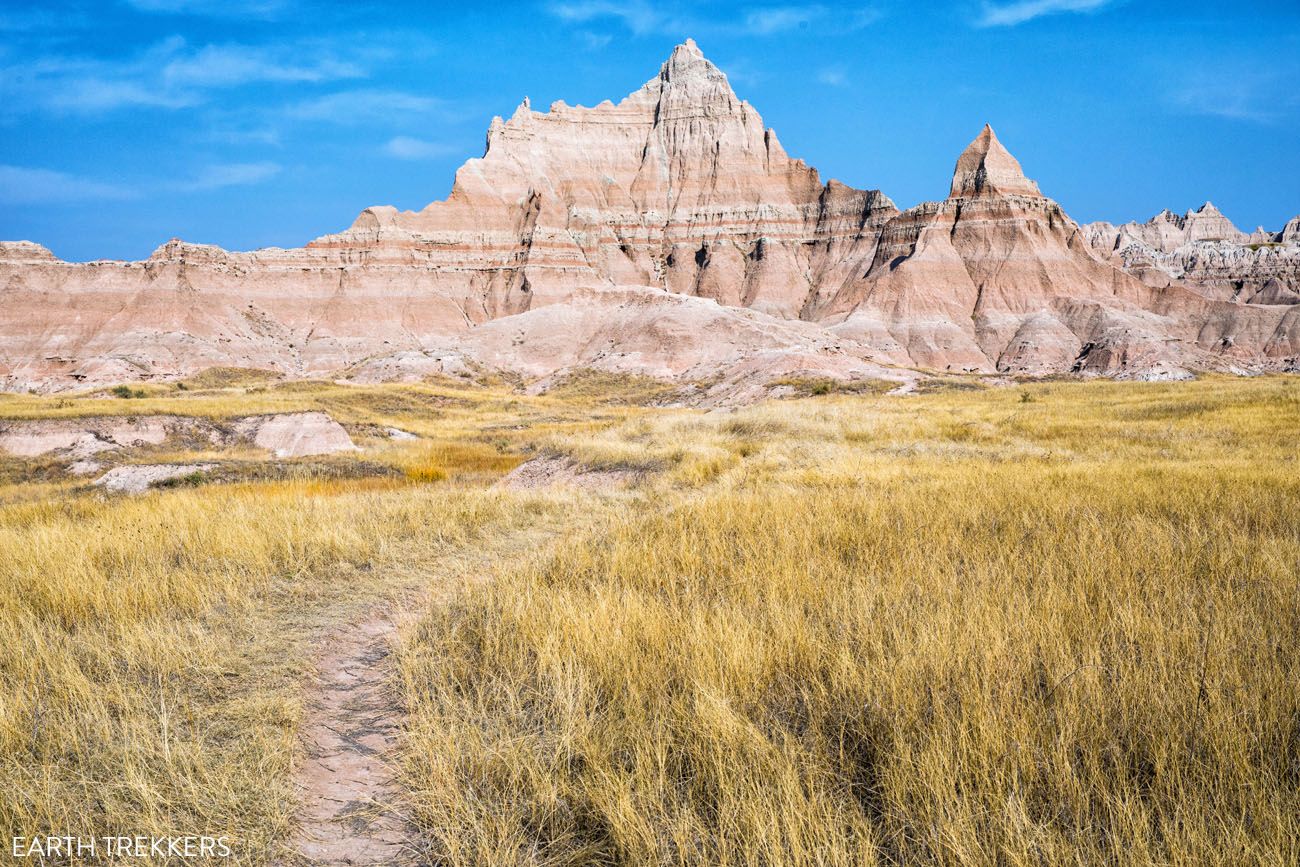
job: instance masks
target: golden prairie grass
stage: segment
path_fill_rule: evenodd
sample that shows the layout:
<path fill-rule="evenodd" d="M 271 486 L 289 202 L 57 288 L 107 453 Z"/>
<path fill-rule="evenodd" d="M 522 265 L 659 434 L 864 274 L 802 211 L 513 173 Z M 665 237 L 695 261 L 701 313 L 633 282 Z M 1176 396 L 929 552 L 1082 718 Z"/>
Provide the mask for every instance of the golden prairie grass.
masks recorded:
<path fill-rule="evenodd" d="M 0 833 L 230 834 L 240 863 L 273 863 L 292 815 L 291 759 L 316 637 L 383 599 L 495 569 L 495 582 L 467 586 L 405 633 L 399 687 L 412 714 L 403 767 L 433 857 L 446 864 L 1287 864 L 1299 861 L 1300 721 L 1296 684 L 1300 547 L 1300 383 L 1286 377 L 1171 384 L 1040 383 L 1000 389 L 948 388 L 909 398 L 841 394 L 712 413 L 629 406 L 661 399 L 653 384 L 578 379 L 559 394 L 536 397 L 448 383 L 376 386 L 267 382 L 237 371 L 179 390 L 148 386 L 145 398 L 0 398 L 3 419 L 168 412 L 216 417 L 320 408 L 346 424 L 365 451 L 324 469 L 292 462 L 277 480 L 207 484 L 131 498 L 100 498 L 47 459 L 0 459 Z M 590 467 L 647 470 L 638 489 L 608 499 L 572 491 L 513 495 L 483 488 L 534 452 L 563 453 Z M 246 450 L 189 451 L 166 445 L 121 459 L 256 461 Z M 505 557 L 507 539 L 564 523 L 562 540 L 519 561 Z M 416 441 L 389 440 L 388 425 L 420 435 Z"/>
<path fill-rule="evenodd" d="M 616 457 L 633 448 L 669 467 L 647 499 L 655 506 L 619 514 L 597 532 L 583 531 L 424 618 L 403 645 L 403 682 L 413 714 L 405 774 L 439 864 L 1291 864 L 1300 861 L 1300 481 L 1294 432 L 1300 419 L 1300 389 L 1293 380 L 1207 381 L 1190 384 L 1059 383 L 888 400 L 843 399 L 770 405 L 727 415 L 662 415 L 548 446 L 577 455 Z M 691 475 L 720 452 L 731 455 L 715 472 Z"/>
<path fill-rule="evenodd" d="M 388 597 L 466 578 L 512 538 L 554 521 L 565 505 L 557 496 L 502 496 L 482 489 L 521 460 L 517 447 L 538 432 L 599 425 L 598 414 L 548 399 L 523 398 L 501 389 L 435 385 L 351 387 L 325 383 L 275 382 L 236 370 L 176 388 L 146 385 L 143 398 L 4 396 L 0 416 L 3 420 L 168 413 L 218 419 L 255 413 L 324 410 L 343 422 L 366 448 L 363 454 L 278 462 L 247 446 L 168 443 L 108 455 L 112 463 L 217 462 L 201 486 L 159 491 L 140 498 L 106 497 L 64 472 L 65 459 L 0 457 L 0 751 L 0 833 L 74 835 L 229 835 L 238 863 L 269 864 L 287 836 L 293 805 L 291 766 L 315 639 Z M 418 440 L 390 440 L 389 425 L 417 434 Z"/>
<path fill-rule="evenodd" d="M 0 829 L 10 834 L 228 835 L 238 863 L 268 864 L 286 836 L 294 801 L 290 774 L 301 710 L 301 690 L 311 676 L 311 643 L 325 625 L 342 623 L 386 595 L 457 578 L 471 554 L 491 552 L 501 539 L 544 520 L 551 507 L 543 501 L 507 500 L 480 492 L 419 487 L 375 491 L 354 482 L 305 481 L 170 490 L 139 499 L 67 497 L 0 505 Z"/>

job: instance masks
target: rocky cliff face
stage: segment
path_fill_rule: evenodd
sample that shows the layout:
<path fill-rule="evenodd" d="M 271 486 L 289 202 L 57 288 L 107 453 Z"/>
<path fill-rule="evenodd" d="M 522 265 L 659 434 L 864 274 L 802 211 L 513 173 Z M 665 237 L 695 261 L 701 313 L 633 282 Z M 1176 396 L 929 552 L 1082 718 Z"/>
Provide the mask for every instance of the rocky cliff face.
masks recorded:
<path fill-rule="evenodd" d="M 1063 371 L 1145 377 L 1180 376 L 1189 368 L 1254 364 L 1266 367 L 1293 364 L 1277 355 L 1292 353 L 1296 342 L 1295 322 L 1280 311 L 1213 303 L 1181 286 L 1167 283 L 1153 288 L 1093 251 L 1085 232 L 1053 201 L 1044 196 L 987 126 L 957 159 L 949 199 L 910 208 L 885 225 L 870 267 L 860 276 L 845 283 L 820 315 L 836 332 L 885 351 L 895 363 L 958 371 L 1039 374 Z"/>
<path fill-rule="evenodd" d="M 884 194 L 820 180 L 815 170 L 789 156 L 752 107 L 736 97 L 725 77 L 690 41 L 676 48 L 657 76 L 620 102 L 534 111 L 526 99 L 509 120 L 493 119 L 484 155 L 459 169 L 451 196 L 416 213 L 370 207 L 346 230 L 295 249 L 237 253 L 172 240 L 143 262 L 63 263 L 35 243 L 0 244 L 0 384 L 9 389 L 52 388 L 183 375 L 217 365 L 271 368 L 296 376 L 331 374 L 373 381 L 461 370 L 476 364 L 542 377 L 580 366 L 718 381 L 741 375 L 910 376 L 887 366 L 1035 373 L 1071 371 L 1150 376 L 1203 367 L 1284 368 L 1295 366 L 1300 340 L 1288 285 L 1232 295 L 1186 289 L 1177 279 L 1157 280 L 1116 249 L 1120 235 L 1147 250 L 1228 244 L 1248 250 L 1217 211 L 1166 217 L 1149 228 L 1079 227 L 1028 178 L 987 126 L 956 162 L 949 199 L 900 212 Z"/>
<path fill-rule="evenodd" d="M 1292 304 L 1300 302 L 1300 217 L 1292 219 L 1282 231 L 1275 233 L 1259 228 L 1248 234 L 1235 227 L 1210 201 L 1200 208 L 1180 216 L 1165 210 L 1145 223 L 1129 222 L 1118 227 L 1101 221 L 1083 227 L 1089 244 L 1103 257 L 1112 257 L 1122 268 L 1151 286 L 1160 287 L 1178 283 L 1192 288 L 1209 298 L 1260 304 Z"/>
<path fill-rule="evenodd" d="M 648 286 L 758 310 L 780 318 L 797 318 L 818 286 L 870 256 L 879 228 L 898 211 L 884 194 L 821 182 L 815 170 L 788 156 L 752 106 L 736 97 L 725 76 L 689 41 L 675 49 L 659 75 L 620 102 L 587 108 L 555 103 L 544 113 L 534 111 L 526 99 L 509 120 L 492 120 L 485 155 L 460 168 L 450 197 L 415 214 L 370 208 L 347 232 L 313 241 L 312 249 L 370 250 L 411 249 L 436 264 L 471 265 L 487 275 L 475 288 L 485 296 L 487 315 L 511 314 L 565 299 L 575 287 L 605 284 Z"/>

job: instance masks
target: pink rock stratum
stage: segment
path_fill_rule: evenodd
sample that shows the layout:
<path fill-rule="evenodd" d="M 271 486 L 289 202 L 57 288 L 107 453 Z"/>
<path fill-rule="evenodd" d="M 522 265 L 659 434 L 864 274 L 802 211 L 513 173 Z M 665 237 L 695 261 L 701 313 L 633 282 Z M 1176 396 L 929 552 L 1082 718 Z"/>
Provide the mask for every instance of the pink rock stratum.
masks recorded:
<path fill-rule="evenodd" d="M 987 126 L 956 162 L 949 198 L 900 212 L 882 192 L 851 189 L 790 158 L 753 108 L 735 96 L 725 76 L 689 41 L 675 49 L 656 77 L 618 103 L 534 111 L 526 99 L 508 120 L 493 119 L 484 156 L 464 163 L 449 197 L 416 213 L 368 207 L 347 230 L 300 247 L 239 253 L 172 240 L 143 262 L 66 263 L 30 242 L 0 243 L 0 388 L 52 390 L 189 375 L 212 366 L 267 367 L 295 377 L 328 375 L 370 382 L 493 367 L 539 379 L 584 366 L 682 379 L 759 380 L 807 371 L 830 377 L 912 378 L 907 368 L 1038 374 L 1066 372 L 1148 378 L 1182 376 L 1192 369 L 1295 370 L 1300 364 L 1300 217 L 1281 232 L 1242 233 L 1210 204 L 1181 218 L 1166 212 L 1147 224 L 1079 226 L 1031 180 Z"/>

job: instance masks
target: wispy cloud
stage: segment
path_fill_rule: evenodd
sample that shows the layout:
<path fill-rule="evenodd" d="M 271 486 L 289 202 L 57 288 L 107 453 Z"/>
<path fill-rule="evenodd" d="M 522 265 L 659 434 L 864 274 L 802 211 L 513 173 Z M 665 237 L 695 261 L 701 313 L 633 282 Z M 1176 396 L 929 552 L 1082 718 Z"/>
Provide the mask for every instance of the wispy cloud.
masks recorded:
<path fill-rule="evenodd" d="M 455 153 L 457 149 L 443 143 L 428 141 L 407 136 L 398 136 L 389 140 L 383 147 L 383 152 L 391 157 L 407 160 L 423 160 L 435 158 Z"/>
<path fill-rule="evenodd" d="M 186 15 L 234 19 L 247 18 L 268 20 L 280 17 L 293 7 L 291 0 L 127 0 L 128 5 L 141 12 L 177 15 Z"/>
<path fill-rule="evenodd" d="M 162 79 L 171 86 L 209 88 L 235 86 L 257 82 L 319 82 L 362 77 L 367 73 L 358 64 L 293 48 L 286 51 L 275 47 L 227 44 L 223 45 L 205 45 L 194 52 L 179 56 L 169 62 L 162 70 Z"/>
<path fill-rule="evenodd" d="M 817 79 L 820 83 L 837 87 L 843 86 L 847 84 L 847 75 L 843 67 L 836 66 L 834 67 L 826 67 L 820 70 L 817 74 Z"/>
<path fill-rule="evenodd" d="M 598 50 L 608 45 L 613 39 L 612 35 L 607 33 L 597 33 L 589 31 L 581 31 L 576 35 L 589 50 Z"/>
<path fill-rule="evenodd" d="M 93 114 L 112 111 L 123 108 L 153 107 L 174 109 L 197 105 L 201 100 L 198 94 L 190 92 L 175 92 L 148 86 L 143 83 L 91 75 L 81 76 L 74 75 L 66 78 L 56 86 L 36 86 L 38 100 L 45 107 L 58 112 Z"/>
<path fill-rule="evenodd" d="M 1016 2 L 988 2 L 981 3 L 981 15 L 975 22 L 978 27 L 1004 27 L 1015 26 L 1048 15 L 1067 13 L 1084 13 L 1095 12 L 1114 4 L 1117 0 L 1016 0 Z"/>
<path fill-rule="evenodd" d="M 397 91 L 366 89 L 357 89 L 337 92 L 299 102 L 286 108 L 285 113 L 294 119 L 319 121 L 340 124 L 353 124 L 389 120 L 398 115 L 428 115 L 444 108 L 446 104 L 437 98 Z"/>
<path fill-rule="evenodd" d="M 188 180 L 177 182 L 151 182 L 134 186 L 98 180 L 80 175 L 50 169 L 8 165 L 0 165 L 0 203 L 8 205 L 38 205 L 137 200 L 148 193 L 170 190 L 185 192 L 206 192 L 234 186 L 245 186 L 264 182 L 280 173 L 281 166 L 272 162 L 211 164 L 201 168 Z"/>
<path fill-rule="evenodd" d="M 1300 108 L 1300 96 L 1288 85 L 1298 71 L 1292 63 L 1289 68 L 1277 68 L 1266 70 L 1236 67 L 1198 70 L 1192 73 L 1180 72 L 1178 83 L 1170 87 L 1168 94 L 1170 105 L 1180 113 L 1214 117 L 1263 124 L 1274 122 Z"/>
<path fill-rule="evenodd" d="M 822 3 L 807 3 L 752 7 L 738 17 L 734 16 L 701 17 L 698 6 L 664 3 L 649 3 L 638 0 L 623 2 L 608 2 L 604 0 L 568 0 L 568 2 L 552 2 L 545 8 L 555 17 L 571 23 L 582 24 L 600 20 L 618 21 L 635 35 L 660 34 L 675 36 L 739 32 L 754 36 L 771 36 L 834 19 L 839 31 L 860 29 L 878 20 L 882 14 L 877 7 L 867 5 L 851 11 L 833 9 Z"/>
<path fill-rule="evenodd" d="M 578 0 L 578 2 L 553 2 L 547 8 L 552 15 L 562 20 L 577 23 L 582 23 L 602 19 L 617 19 L 634 33 L 640 35 L 662 31 L 667 23 L 673 19 L 659 7 L 637 0 L 625 2 L 606 2 L 602 0 Z"/>
<path fill-rule="evenodd" d="M 760 35 L 770 35 L 807 26 L 828 14 L 826 8 L 820 5 L 803 5 L 801 6 L 785 6 L 756 9 L 746 13 L 743 23 L 744 29 L 751 34 Z"/>
<path fill-rule="evenodd" d="M 247 145 L 267 145 L 279 148 L 283 143 L 281 131 L 269 125 L 246 125 L 238 122 L 230 123 L 218 120 L 204 132 L 200 136 L 203 140 L 223 144 L 240 146 Z"/>
<path fill-rule="evenodd" d="M 127 58 L 112 60 L 54 53 L 30 58 L 14 57 L 12 63 L 0 70 L 0 103 L 8 114 L 42 109 L 60 113 L 98 113 L 128 107 L 155 107 L 178 108 L 196 104 L 198 95 L 167 89 L 157 79 L 157 69 L 184 47 L 184 42 L 179 36 L 158 42 Z"/>
<path fill-rule="evenodd" d="M 58 113 L 99 114 L 123 108 L 185 108 L 207 102 L 209 91 L 255 83 L 316 83 L 363 77 L 365 69 L 354 61 L 334 56 L 327 44 L 309 43 L 266 45 L 215 44 L 190 47 L 181 36 L 169 36 L 131 56 L 107 60 L 103 58 L 59 55 L 17 59 L 0 70 L 0 100 L 8 113 L 43 109 Z"/>
<path fill-rule="evenodd" d="M 32 58 L 15 57 L 0 69 L 0 103 L 8 114 L 38 110 L 77 114 L 97 114 L 133 107 L 186 108 L 208 102 L 211 91 L 253 84 L 319 83 L 364 77 L 368 72 L 362 62 L 330 44 L 314 41 L 252 45 L 233 43 L 191 46 L 180 36 L 160 40 L 132 55 L 114 59 L 58 54 L 48 54 Z"/>
<path fill-rule="evenodd" d="M 175 188 L 184 191 L 195 192 L 210 191 L 233 186 L 243 186 L 257 184 L 272 178 L 281 171 L 281 165 L 271 162 L 257 162 L 255 163 L 238 163 L 211 165 L 203 168 L 191 180 L 175 184 Z"/>
<path fill-rule="evenodd" d="M 0 165 L 0 202 L 11 205 L 89 202 L 93 201 L 126 200 L 138 198 L 139 192 L 131 188 L 116 184 L 98 181 L 76 175 L 54 170 L 7 165 Z"/>

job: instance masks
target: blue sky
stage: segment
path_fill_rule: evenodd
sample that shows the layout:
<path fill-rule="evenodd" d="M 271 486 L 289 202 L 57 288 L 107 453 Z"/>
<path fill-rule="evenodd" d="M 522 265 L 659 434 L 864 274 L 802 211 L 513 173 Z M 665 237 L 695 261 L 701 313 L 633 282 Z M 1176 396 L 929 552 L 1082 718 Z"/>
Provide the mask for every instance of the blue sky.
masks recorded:
<path fill-rule="evenodd" d="M 1165 206 L 1181 212 L 1210 198 L 1243 228 L 1278 228 L 1300 208 L 1300 7 L 1294 0 L 1218 2 L 1149 0 L 958 0 L 954 2 L 676 3 L 666 0 L 567 0 L 482 4 L 366 2 L 311 4 L 298 0 L 53 0 L 37 4 L 3 0 L 0 9 L 0 238 L 37 240 L 67 259 L 141 258 L 172 236 L 238 249 L 296 245 L 347 226 L 361 208 L 377 203 L 416 209 L 447 194 L 457 165 L 481 152 L 490 117 L 510 114 L 525 94 L 539 107 L 558 99 L 588 105 L 628 93 L 653 75 L 676 43 L 691 35 L 776 131 L 788 151 L 847 184 L 882 189 L 902 207 L 945 196 L 955 156 L 987 120 L 1046 192 L 1078 220 L 1147 218 Z"/>

